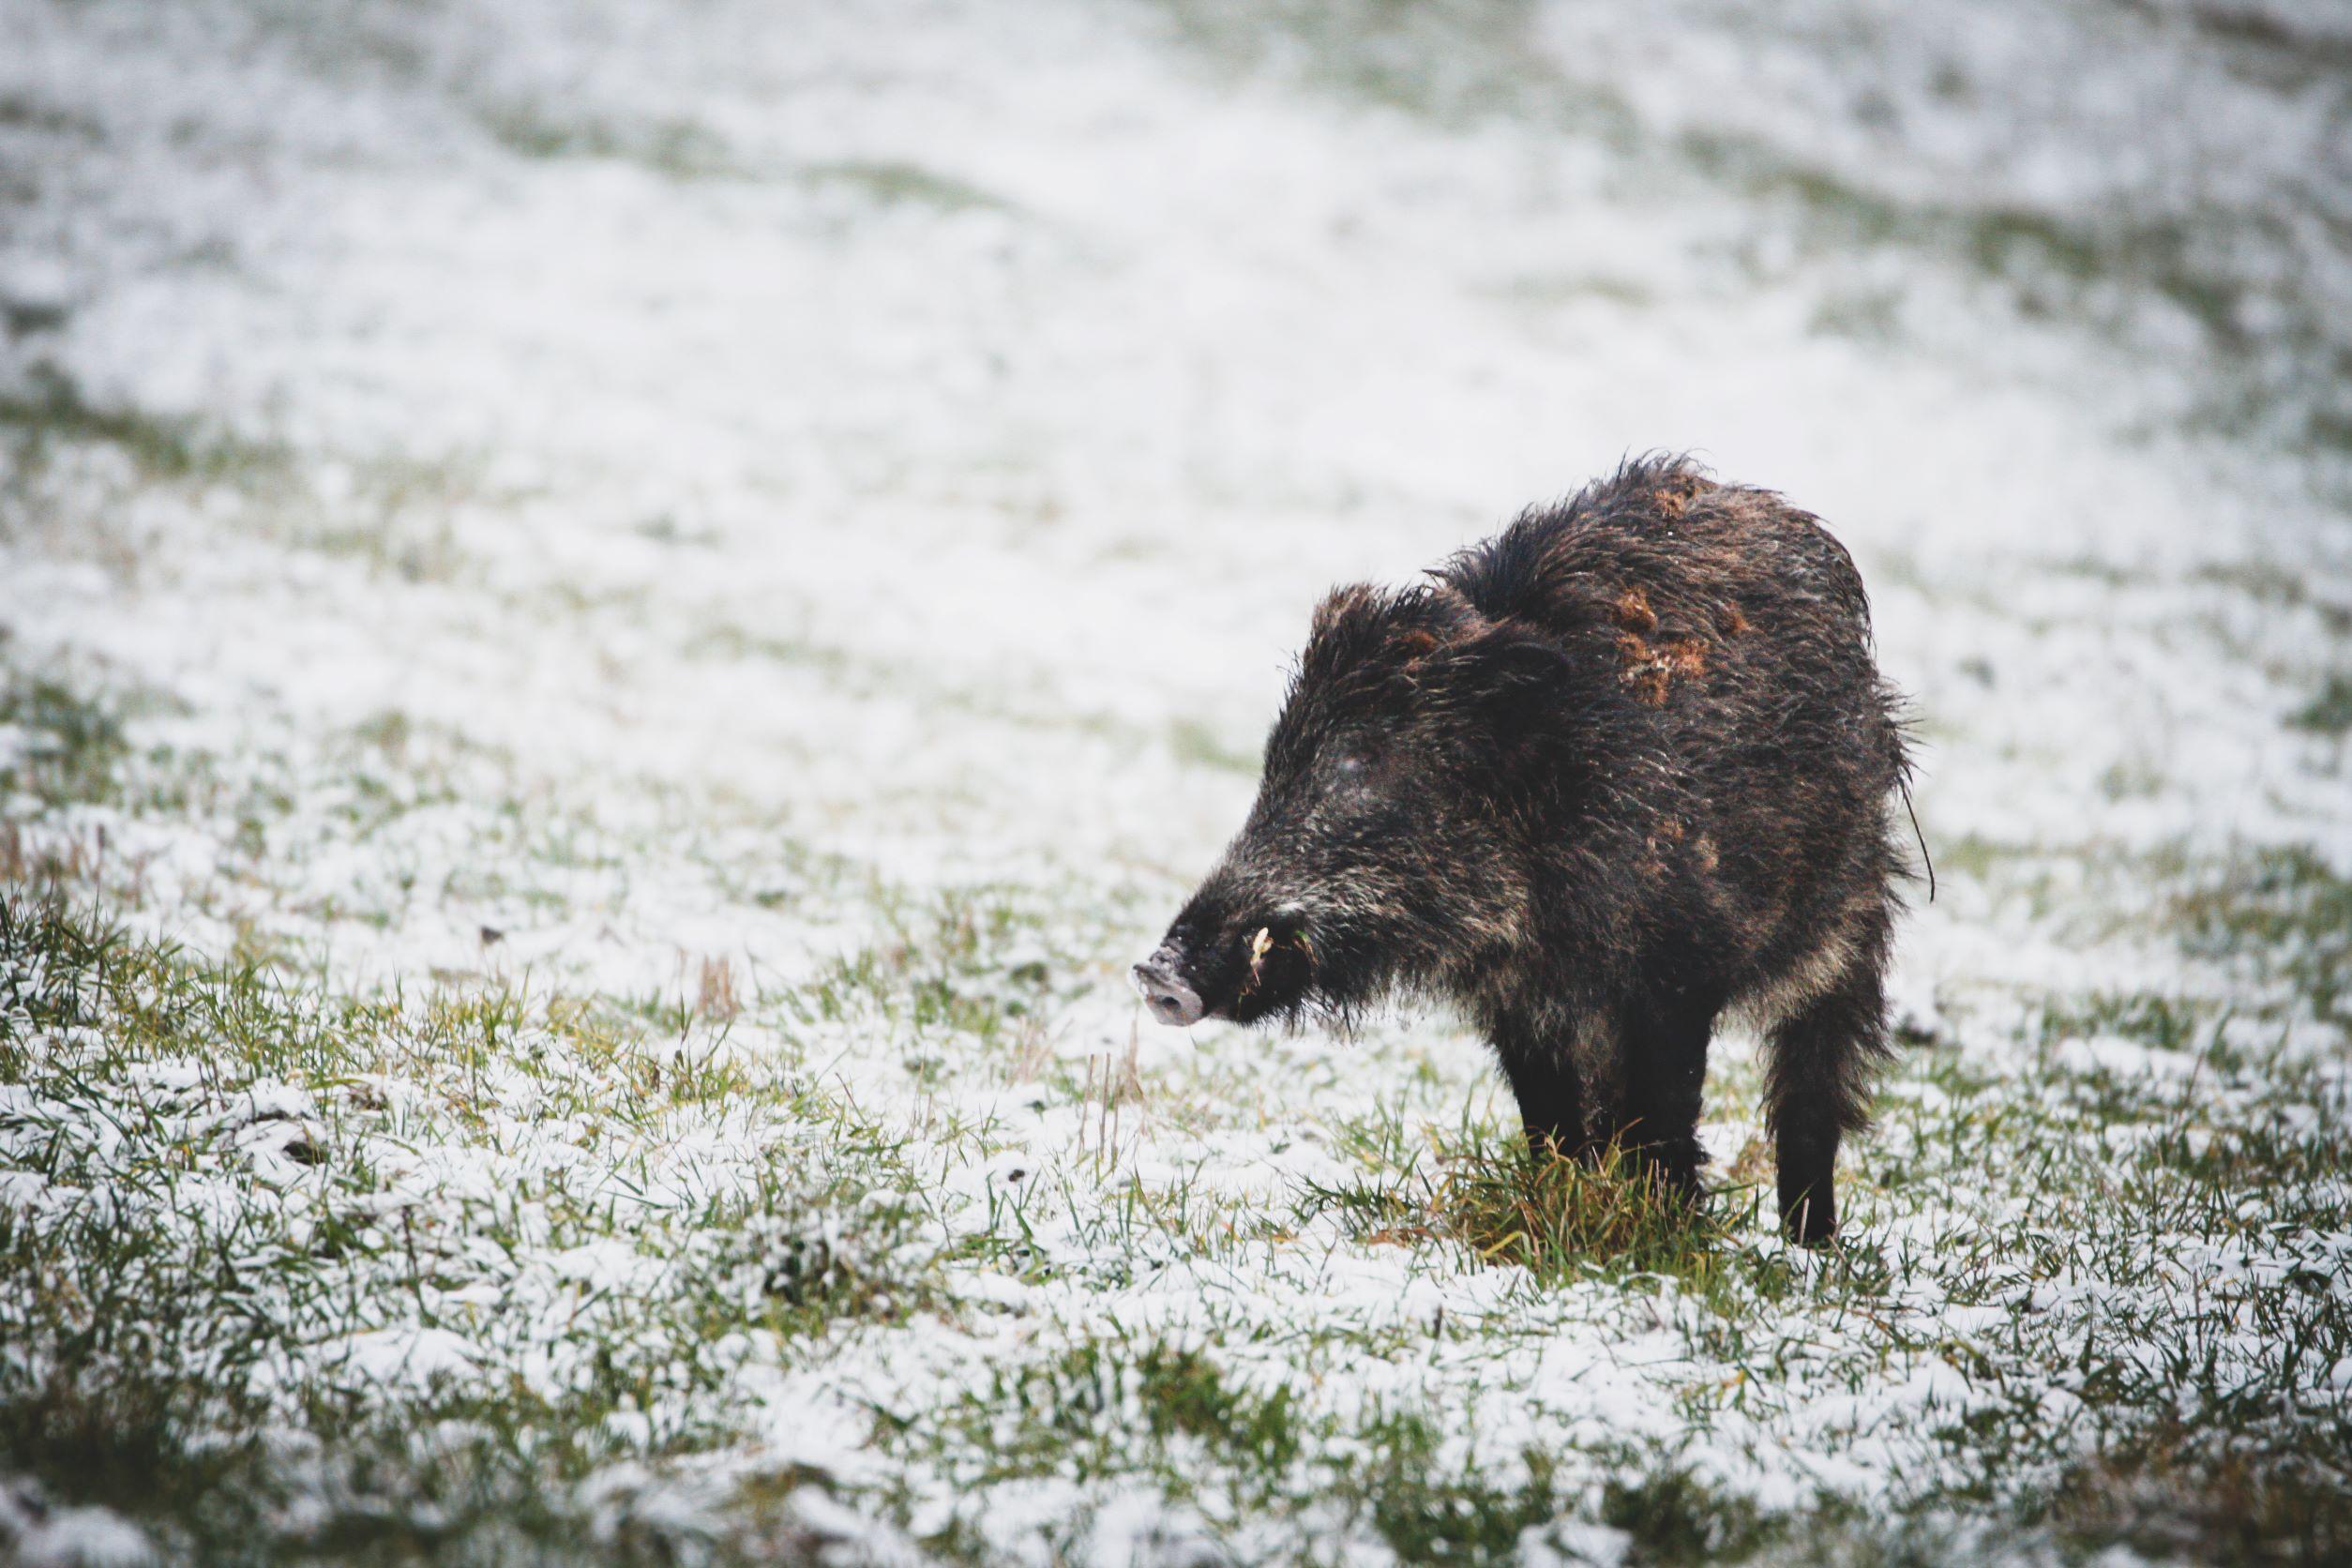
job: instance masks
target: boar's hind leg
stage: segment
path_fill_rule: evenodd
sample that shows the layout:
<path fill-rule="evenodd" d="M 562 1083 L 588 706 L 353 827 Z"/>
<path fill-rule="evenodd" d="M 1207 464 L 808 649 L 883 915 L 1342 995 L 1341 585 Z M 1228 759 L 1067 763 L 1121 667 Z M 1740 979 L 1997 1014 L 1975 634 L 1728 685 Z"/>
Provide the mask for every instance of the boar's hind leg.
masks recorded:
<path fill-rule="evenodd" d="M 1540 1157 L 1549 1152 L 1576 1153 L 1586 1138 L 1581 1088 L 1573 1054 L 1564 1039 L 1553 1039 L 1517 1019 L 1496 1031 L 1495 1047 L 1516 1100 L 1530 1150 Z"/>
<path fill-rule="evenodd" d="M 1834 1165 L 1842 1135 L 1865 1123 L 1871 1078 L 1887 1053 L 1885 1012 L 1880 972 L 1880 943 L 1873 942 L 1834 983 L 1771 1030 L 1768 1040 L 1767 1118 L 1775 1137 L 1779 1204 L 1784 1229 L 1791 1240 L 1810 1246 L 1830 1241 L 1835 1230 Z"/>

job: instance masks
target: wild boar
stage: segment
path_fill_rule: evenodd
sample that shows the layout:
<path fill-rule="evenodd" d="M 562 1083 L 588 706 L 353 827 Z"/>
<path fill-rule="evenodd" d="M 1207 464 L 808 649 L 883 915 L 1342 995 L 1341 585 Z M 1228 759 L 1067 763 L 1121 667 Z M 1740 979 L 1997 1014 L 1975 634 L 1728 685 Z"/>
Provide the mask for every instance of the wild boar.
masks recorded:
<path fill-rule="evenodd" d="M 1848 554 L 1817 520 L 1764 490 L 1716 482 L 1686 460 L 1650 457 L 1511 525 L 1400 590 L 1346 585 L 1323 599 L 1266 746 L 1260 792 L 1244 827 L 1133 978 L 1160 1022 L 1349 1019 L 1386 996 L 1450 999 L 1488 1037 L 1533 1144 L 1588 1156 L 1615 1142 L 1677 1194 L 1696 1196 L 1702 1151 L 1696 1136 L 1709 1043 L 1720 1018 L 1744 1012 L 1763 1033 L 1781 1220 L 1791 1239 L 1816 1244 L 1835 1231 L 1834 1163 L 1843 1135 L 1865 1125 L 1874 1078 L 1891 1056 L 1882 983 L 1906 867 L 1892 813 L 1910 770 L 1896 693 L 1877 671 L 1865 589 Z"/>

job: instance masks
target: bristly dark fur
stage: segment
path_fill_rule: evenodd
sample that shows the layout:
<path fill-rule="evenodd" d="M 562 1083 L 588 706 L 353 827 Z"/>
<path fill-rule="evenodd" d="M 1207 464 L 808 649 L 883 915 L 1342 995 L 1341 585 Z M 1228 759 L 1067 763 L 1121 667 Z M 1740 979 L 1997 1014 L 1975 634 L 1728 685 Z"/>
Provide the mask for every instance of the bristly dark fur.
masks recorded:
<path fill-rule="evenodd" d="M 1632 460 L 1562 505 L 1530 512 L 1403 591 L 1346 586 L 1324 600 L 1268 746 L 1261 792 L 1246 824 L 1155 955 L 1216 1017 L 1294 1019 L 1313 1006 L 1343 1018 L 1399 989 L 1455 998 L 1485 1029 L 1515 1093 L 1529 1137 L 1577 1152 L 1621 1140 L 1681 1191 L 1695 1191 L 1701 1153 L 1696 1136 L 1707 1048 L 1719 1017 L 1744 1008 L 1764 1028 L 1784 1224 L 1798 1240 L 1819 1241 L 1834 1230 L 1833 1166 L 1842 1135 L 1864 1125 L 1872 1080 L 1889 1055 L 1882 982 L 1905 867 L 1890 809 L 1909 770 L 1894 694 L 1876 671 L 1865 593 L 1848 554 L 1817 520 L 1766 491 L 1717 483 L 1682 458 Z"/>

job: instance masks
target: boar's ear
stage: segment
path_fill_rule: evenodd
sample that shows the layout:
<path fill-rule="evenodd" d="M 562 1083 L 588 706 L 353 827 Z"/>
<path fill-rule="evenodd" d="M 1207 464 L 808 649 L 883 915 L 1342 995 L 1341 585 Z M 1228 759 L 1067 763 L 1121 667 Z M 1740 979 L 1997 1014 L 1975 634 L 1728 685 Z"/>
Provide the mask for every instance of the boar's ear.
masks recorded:
<path fill-rule="evenodd" d="M 1385 607 L 1383 597 L 1372 584 L 1359 582 L 1333 588 L 1319 604 L 1313 614 L 1310 631 L 1310 641 L 1348 635 L 1355 626 L 1374 620 Z"/>
<path fill-rule="evenodd" d="M 1349 682 L 1368 663 L 1376 660 L 1390 626 L 1388 598 L 1372 585 L 1358 583 L 1334 589 L 1314 611 L 1308 642 L 1301 656 L 1296 685 L 1310 688 L 1327 688 Z"/>
<path fill-rule="evenodd" d="M 1388 605 L 1388 645 L 1393 657 L 1400 662 L 1410 676 L 1418 676 L 1434 656 L 1444 659 L 1466 641 L 1490 627 L 1490 624 L 1448 586 L 1409 588 L 1393 596 Z"/>
<path fill-rule="evenodd" d="M 1487 722 L 1507 732 L 1516 733 L 1530 726 L 1564 694 L 1573 670 L 1570 656 L 1556 644 L 1505 623 L 1492 623 L 1453 647 L 1454 684 L 1462 700 Z"/>

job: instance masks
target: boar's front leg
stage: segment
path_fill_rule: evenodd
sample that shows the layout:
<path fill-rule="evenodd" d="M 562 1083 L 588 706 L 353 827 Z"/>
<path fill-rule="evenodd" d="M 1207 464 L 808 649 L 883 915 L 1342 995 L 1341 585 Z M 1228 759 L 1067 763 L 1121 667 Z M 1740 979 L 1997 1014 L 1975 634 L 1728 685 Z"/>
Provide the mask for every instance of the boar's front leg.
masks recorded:
<path fill-rule="evenodd" d="M 1504 1020 L 1493 1033 L 1493 1044 L 1515 1097 L 1530 1151 L 1540 1157 L 1547 1153 L 1573 1154 L 1582 1153 L 1587 1138 L 1583 1098 L 1576 1063 L 1566 1035 L 1540 1029 L 1528 1019 L 1515 1017 Z"/>
<path fill-rule="evenodd" d="M 1650 996 L 1626 1010 L 1621 1021 L 1622 1101 L 1597 1134 L 1619 1144 L 1639 1167 L 1651 1170 L 1670 1193 L 1688 1199 L 1699 1195 L 1697 1169 L 1705 1155 L 1696 1136 L 1709 1046 L 1718 1007 L 1707 997 L 1670 992 Z"/>

